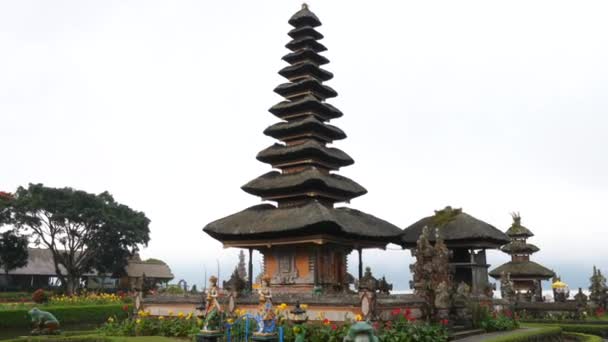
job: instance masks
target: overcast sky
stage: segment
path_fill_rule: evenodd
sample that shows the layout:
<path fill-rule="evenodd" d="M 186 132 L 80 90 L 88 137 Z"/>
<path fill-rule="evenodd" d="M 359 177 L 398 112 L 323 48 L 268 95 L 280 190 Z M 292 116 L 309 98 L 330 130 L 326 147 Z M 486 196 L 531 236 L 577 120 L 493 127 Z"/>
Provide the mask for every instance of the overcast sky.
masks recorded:
<path fill-rule="evenodd" d="M 327 83 L 341 94 L 329 101 L 345 113 L 331 123 L 345 130 L 349 137 L 335 144 L 353 157 L 357 163 L 339 171 L 367 188 L 369 193 L 348 205 L 404 227 L 450 204 L 505 231 L 511 223 L 510 211 L 520 211 L 524 224 L 537 235 L 530 241 L 542 249 L 533 258 L 562 274 L 571 287 L 586 286 L 593 263 L 607 271 L 608 139 L 608 1 L 309 1 L 324 25 L 319 28 L 335 78 Z M 242 184 L 268 171 L 270 167 L 255 160 L 256 153 L 274 142 L 261 131 L 278 120 L 266 110 L 282 99 L 271 90 L 284 81 L 276 72 L 283 67 L 289 17 L 300 8 L 301 1 L 236 1 L 52 1 L 0 0 L 0 117 L 2 165 L 0 173 L 0 190 L 11 191 L 30 182 L 59 187 L 68 186 L 97 193 L 107 190 L 119 201 L 146 213 L 151 220 L 151 242 L 142 255 L 167 260 L 178 279 L 202 283 L 205 265 L 211 274 L 220 258 L 223 275 L 228 275 L 236 262 L 238 250 L 222 249 L 221 244 L 202 233 L 204 224 L 261 202 L 240 190 Z M 407 288 L 411 259 L 409 251 L 365 251 L 364 262 L 401 288 Z M 508 256 L 493 250 L 489 258 L 494 267 L 507 260 Z M 349 259 L 353 273 L 356 259 Z"/>

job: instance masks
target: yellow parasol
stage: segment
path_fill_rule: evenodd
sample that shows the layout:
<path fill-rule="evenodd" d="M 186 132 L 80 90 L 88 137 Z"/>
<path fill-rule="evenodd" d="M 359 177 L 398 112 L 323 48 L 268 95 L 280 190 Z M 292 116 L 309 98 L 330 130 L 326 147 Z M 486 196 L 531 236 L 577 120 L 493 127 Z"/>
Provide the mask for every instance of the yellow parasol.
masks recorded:
<path fill-rule="evenodd" d="M 568 285 L 567 284 L 563 282 L 558 280 L 552 284 L 552 288 L 555 289 L 563 289 L 568 287 Z"/>

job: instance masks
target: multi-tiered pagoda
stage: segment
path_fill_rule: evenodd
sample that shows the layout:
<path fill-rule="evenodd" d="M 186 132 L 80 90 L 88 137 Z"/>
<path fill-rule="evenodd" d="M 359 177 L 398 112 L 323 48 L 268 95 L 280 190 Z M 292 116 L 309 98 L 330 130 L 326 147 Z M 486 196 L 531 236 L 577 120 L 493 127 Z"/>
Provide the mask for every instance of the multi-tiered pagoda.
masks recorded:
<path fill-rule="evenodd" d="M 282 57 L 289 65 L 278 72 L 288 81 L 275 88 L 275 92 L 286 98 L 268 110 L 282 121 L 265 129 L 263 133 L 280 141 L 258 153 L 257 159 L 275 169 L 245 184 L 242 189 L 267 201 L 277 202 L 258 205 L 208 224 L 203 230 L 227 247 L 245 248 L 260 251 L 264 258 L 264 272 L 271 277 L 271 284 L 276 290 L 288 292 L 310 291 L 317 286 L 325 289 L 341 290 L 347 288 L 347 255 L 354 250 L 359 250 L 359 277 L 361 277 L 361 248 L 384 248 L 390 242 L 397 242 L 401 229 L 387 222 L 357 210 L 334 206 L 341 202 L 347 202 L 368 192 L 362 186 L 350 179 L 336 174 L 339 169 L 354 163 L 353 159 L 340 149 L 327 145 L 347 137 L 344 132 L 327 122 L 342 116 L 342 112 L 325 101 L 338 93 L 323 83 L 333 78 L 333 74 L 320 67 L 330 61 L 320 54 L 327 48 L 319 42 L 324 36 L 315 29 L 322 24 L 316 16 L 304 4 L 301 10 L 294 14 L 288 22 L 294 27 L 288 34 L 292 39 L 286 46 L 291 52 Z"/>
<path fill-rule="evenodd" d="M 527 239 L 534 235 L 529 229 L 521 225 L 521 217 L 517 214 L 513 214 L 513 223 L 506 233 L 512 241 L 504 246 L 500 249 L 511 256 L 511 261 L 500 266 L 490 272 L 490 276 L 496 279 L 501 279 L 501 277 L 509 274 L 515 291 L 526 294 L 525 298 L 532 299 L 532 294 L 536 295 L 536 300 L 542 300 L 542 290 L 541 281 L 549 279 L 555 275 L 553 271 L 537 263 L 530 260 L 530 255 L 539 251 L 538 247 L 527 242 Z"/>

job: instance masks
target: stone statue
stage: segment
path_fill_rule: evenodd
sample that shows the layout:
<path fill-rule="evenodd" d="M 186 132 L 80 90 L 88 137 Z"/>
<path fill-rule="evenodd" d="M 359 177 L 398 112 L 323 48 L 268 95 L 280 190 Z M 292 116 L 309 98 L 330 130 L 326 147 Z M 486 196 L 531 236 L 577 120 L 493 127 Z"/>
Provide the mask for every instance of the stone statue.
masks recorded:
<path fill-rule="evenodd" d="M 455 301 L 461 306 L 466 306 L 470 298 L 470 286 L 463 281 L 461 281 L 458 286 L 456 290 Z"/>
<path fill-rule="evenodd" d="M 449 309 L 450 305 L 450 298 L 449 289 L 447 283 L 443 281 L 439 284 L 435 290 L 435 299 L 434 303 L 436 308 L 439 309 Z"/>
<path fill-rule="evenodd" d="M 344 337 L 343 342 L 377 342 L 379 341 L 378 337 L 374 335 L 374 329 L 369 323 L 365 322 L 357 322 L 350 327 L 348 334 Z"/>
<path fill-rule="evenodd" d="M 503 299 L 509 302 L 513 302 L 515 298 L 515 292 L 513 282 L 511 281 L 510 274 L 503 271 L 500 278 L 501 284 L 501 295 Z"/>
<path fill-rule="evenodd" d="M 374 277 L 373 276 L 370 267 L 366 267 L 364 275 L 358 283 L 358 287 L 359 291 L 366 290 L 373 292 L 377 291 L 378 287 L 378 280 Z"/>
<path fill-rule="evenodd" d="M 276 317 L 272 301 L 272 295 L 270 287 L 270 276 L 267 275 L 262 278 L 262 285 L 258 291 L 259 299 L 259 303 L 258 314 L 255 319 L 256 319 L 258 326 L 258 330 L 253 335 L 260 336 L 268 336 L 275 335 Z"/>
<path fill-rule="evenodd" d="M 235 268 L 235 269 L 231 276 L 229 280 L 223 282 L 223 288 L 228 289 L 232 292 L 237 296 L 241 294 L 246 287 L 246 282 L 239 274 L 238 268 Z"/>
<path fill-rule="evenodd" d="M 390 292 L 393 288 L 393 285 L 388 283 L 385 278 L 384 275 L 378 282 L 378 289 L 380 293 L 385 294 L 390 294 Z"/>
<path fill-rule="evenodd" d="M 574 297 L 575 302 L 580 306 L 586 306 L 588 300 L 588 296 L 586 295 L 582 292 L 582 288 L 579 287 L 578 292 Z"/>
<path fill-rule="evenodd" d="M 219 291 L 217 287 L 218 278 L 212 275 L 209 279 L 210 285 L 211 285 L 206 294 L 206 303 L 204 315 L 204 324 L 201 333 L 217 333 L 221 332 L 222 325 L 221 323 L 222 309 L 218 301 Z"/>
<path fill-rule="evenodd" d="M 37 308 L 32 308 L 28 313 L 34 326 L 34 328 L 31 332 L 32 335 L 38 335 L 59 334 L 60 323 L 51 313 L 44 311 L 40 310 Z"/>

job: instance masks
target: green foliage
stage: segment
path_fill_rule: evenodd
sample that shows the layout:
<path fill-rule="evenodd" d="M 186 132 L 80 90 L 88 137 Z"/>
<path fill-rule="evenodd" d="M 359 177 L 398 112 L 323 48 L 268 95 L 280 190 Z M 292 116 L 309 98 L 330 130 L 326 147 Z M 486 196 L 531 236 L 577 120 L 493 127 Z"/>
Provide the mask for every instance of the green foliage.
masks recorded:
<path fill-rule="evenodd" d="M 556 322 L 555 324 L 544 324 L 530 323 L 526 323 L 525 326 L 534 327 L 557 327 L 561 328 L 564 332 L 568 332 L 588 334 L 593 335 L 604 337 L 608 337 L 608 324 L 565 324 Z"/>
<path fill-rule="evenodd" d="M 185 341 L 182 339 L 176 339 L 158 336 L 134 337 L 113 337 L 90 334 L 91 335 L 63 336 L 50 336 L 30 337 L 7 340 L 3 342 L 42 342 L 46 341 L 65 342 L 166 342 Z"/>
<path fill-rule="evenodd" d="M 493 313 L 491 316 L 487 317 L 481 321 L 480 327 L 487 332 L 503 331 L 507 331 L 517 329 L 519 325 L 518 321 L 513 318 L 511 314 L 501 314 Z"/>
<path fill-rule="evenodd" d="M 67 306 L 46 306 L 40 307 L 45 311 L 52 313 L 59 321 L 63 325 L 91 323 L 102 323 L 109 317 L 116 317 L 122 319 L 126 318 L 132 310 L 132 306 L 120 304 L 112 304 L 110 305 Z M 26 329 L 30 327 L 30 320 L 27 313 L 30 308 L 23 308 L 11 310 L 0 310 L 0 328 L 22 328 Z"/>
<path fill-rule="evenodd" d="M 199 332 L 202 322 L 191 315 L 186 315 L 180 314 L 174 318 L 173 316 L 167 317 L 160 316 L 158 317 L 151 317 L 142 311 L 138 316 L 120 320 L 114 317 L 109 318 L 105 324 L 98 331 L 107 336 L 158 336 L 181 337 L 186 337 L 191 336 Z"/>
<path fill-rule="evenodd" d="M 564 333 L 563 336 L 568 338 L 574 340 L 581 342 L 603 342 L 602 338 L 598 336 L 579 333 Z"/>
<path fill-rule="evenodd" d="M 16 230 L 8 230 L 0 235 L 0 268 L 3 268 L 6 273 L 10 271 L 27 265 L 28 261 L 28 241 L 27 237 L 18 235 Z"/>
<path fill-rule="evenodd" d="M 109 193 L 105 192 L 97 195 L 70 188 L 54 188 L 46 187 L 41 184 L 31 184 L 26 188 L 20 187 L 16 192 L 12 201 L 12 209 L 14 213 L 14 222 L 17 227 L 28 229 L 37 244 L 40 244 L 51 250 L 56 269 L 62 264 L 67 271 L 67 277 L 59 276 L 66 287 L 67 293 L 72 293 L 78 285 L 77 279 L 84 273 L 94 268 L 100 272 L 119 272 L 126 266 L 128 257 L 137 250 L 139 245 L 146 245 L 149 240 L 149 219 L 143 214 L 115 201 Z"/>
<path fill-rule="evenodd" d="M 505 336 L 501 336 L 489 339 L 484 342 L 543 342 L 562 341 L 562 332 L 560 328 L 556 327 L 544 327 L 546 328 L 533 329 L 522 331 L 514 332 Z"/>

